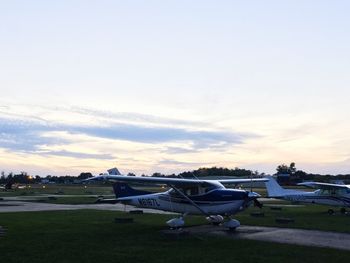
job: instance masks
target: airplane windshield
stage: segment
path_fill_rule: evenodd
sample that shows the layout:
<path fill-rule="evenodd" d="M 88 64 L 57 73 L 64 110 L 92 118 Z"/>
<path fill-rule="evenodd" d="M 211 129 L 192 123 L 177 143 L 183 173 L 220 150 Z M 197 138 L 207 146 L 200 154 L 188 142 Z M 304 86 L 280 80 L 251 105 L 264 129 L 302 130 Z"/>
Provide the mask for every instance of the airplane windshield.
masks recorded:
<path fill-rule="evenodd" d="M 212 185 L 199 186 L 195 185 L 197 186 L 182 187 L 178 188 L 181 192 L 188 196 L 202 195 L 216 188 L 216 187 Z M 178 192 L 173 189 L 171 189 L 169 193 L 174 196 L 178 196 L 180 195 Z"/>
<path fill-rule="evenodd" d="M 320 191 L 320 195 L 343 195 L 347 193 L 347 189 L 321 189 Z"/>

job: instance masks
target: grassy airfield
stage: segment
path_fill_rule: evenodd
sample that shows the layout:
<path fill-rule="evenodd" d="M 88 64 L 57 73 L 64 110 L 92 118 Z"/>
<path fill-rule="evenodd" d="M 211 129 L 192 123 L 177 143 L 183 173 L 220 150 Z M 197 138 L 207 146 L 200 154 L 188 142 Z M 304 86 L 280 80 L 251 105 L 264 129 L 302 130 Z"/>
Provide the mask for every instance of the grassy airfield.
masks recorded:
<path fill-rule="evenodd" d="M 315 248 L 246 240 L 239 240 L 207 236 L 191 236 L 174 239 L 167 238 L 161 234 L 160 230 L 165 228 L 163 223 L 172 215 L 153 215 L 149 214 L 133 215 L 135 222 L 130 224 L 120 224 L 114 223 L 114 218 L 124 216 L 126 214 L 109 211 L 82 210 L 78 211 L 38 212 L 29 212 L 0 214 L 0 225 L 7 228 L 6 236 L 0 238 L 0 248 L 1 262 L 9 263 L 14 262 L 138 262 L 231 262 L 341 262 L 348 262 L 350 258 L 350 252 L 324 248 Z M 188 217 L 187 224 L 192 225 L 203 223 L 203 219 L 199 217 Z M 245 223 L 245 215 L 241 215 L 240 219 Z"/>
<path fill-rule="evenodd" d="M 113 191 L 111 185 L 88 185 L 76 184 L 72 185 L 48 184 L 30 184 L 28 185 L 21 185 L 19 189 L 4 191 L 5 190 L 0 191 L 0 197 L 15 196 L 24 196 L 45 195 L 92 195 L 109 195 L 113 194 Z"/>
<path fill-rule="evenodd" d="M 178 239 L 169 239 L 161 234 L 159 230 L 166 229 L 165 222 L 174 216 L 168 215 L 153 215 L 149 214 L 132 215 L 136 222 L 129 224 L 118 224 L 113 221 L 115 217 L 132 216 L 121 212 L 86 210 L 76 211 L 38 212 L 0 213 L 0 225 L 7 229 L 6 235 L 0 238 L 0 254 L 1 262 L 146 262 L 212 262 L 216 261 L 225 262 L 298 262 L 350 262 L 350 252 L 332 249 L 307 247 L 272 243 L 258 241 L 229 239 L 225 237 L 194 236 L 182 237 Z M 281 227 L 313 229 L 350 233 L 350 216 L 337 213 L 331 216 L 327 214 L 328 207 L 315 205 L 296 207 L 284 207 L 280 210 L 273 210 L 268 205 L 277 206 L 290 203 L 278 201 L 279 202 L 266 202 L 262 210 L 252 207 L 234 216 L 245 225 L 276 226 Z M 76 204 L 81 203 L 94 203 L 98 196 L 102 195 L 105 197 L 112 196 L 111 186 L 90 186 L 86 188 L 82 185 L 64 186 L 51 185 L 44 187 L 36 185 L 29 188 L 21 189 L 11 192 L 0 192 L 0 197 L 28 197 L 35 196 L 43 202 Z M 198 216 L 186 217 L 186 225 L 206 224 L 204 217 Z M 294 223 L 284 224 L 275 223 L 278 217 L 286 217 L 294 219 Z M 263 212 L 265 217 L 251 217 L 252 212 Z"/>
<path fill-rule="evenodd" d="M 341 232 L 350 233 L 350 215 L 344 215 L 339 213 L 340 208 L 333 208 L 337 213 L 334 215 L 328 215 L 327 211 L 329 207 L 316 205 L 302 205 L 299 207 L 294 206 L 288 207 L 283 205 L 290 205 L 290 202 L 279 200 L 268 200 L 263 202 L 265 206 L 261 209 L 253 206 L 241 213 L 234 216 L 244 224 L 249 225 L 272 226 L 310 229 Z M 82 185 L 32 185 L 23 189 L 18 189 L 14 191 L 0 192 L 0 198 L 15 197 L 25 201 L 36 201 L 48 203 L 63 204 L 94 204 L 99 197 L 110 198 L 114 198 L 112 187 L 109 185 L 104 186 L 94 185 L 90 185 L 86 186 Z M 281 217 L 293 218 L 295 222 L 287 224 L 277 224 L 275 219 Z M 146 190 L 155 191 L 163 191 L 166 189 L 159 187 L 151 187 Z M 252 190 L 258 192 L 264 197 L 266 189 L 258 188 Z M 252 217 L 250 213 L 263 212 L 264 217 Z M 282 206 L 281 210 L 272 210 L 270 206 Z M 164 219 L 161 225 L 164 226 Z"/>

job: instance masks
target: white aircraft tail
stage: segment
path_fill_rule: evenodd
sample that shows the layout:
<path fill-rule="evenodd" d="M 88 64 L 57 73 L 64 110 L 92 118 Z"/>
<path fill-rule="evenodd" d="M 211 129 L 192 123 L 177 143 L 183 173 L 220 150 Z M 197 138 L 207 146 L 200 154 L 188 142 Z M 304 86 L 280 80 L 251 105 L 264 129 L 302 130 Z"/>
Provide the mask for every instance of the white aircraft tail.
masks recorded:
<path fill-rule="evenodd" d="M 271 176 L 270 178 L 269 176 L 269 181 L 265 183 L 267 189 L 268 195 L 268 197 L 281 197 L 287 194 L 288 190 L 285 189 L 280 186 L 275 179 Z"/>
<path fill-rule="evenodd" d="M 117 168 L 115 167 L 116 168 L 112 168 L 108 170 L 108 174 L 111 175 L 121 175 L 121 174 Z"/>

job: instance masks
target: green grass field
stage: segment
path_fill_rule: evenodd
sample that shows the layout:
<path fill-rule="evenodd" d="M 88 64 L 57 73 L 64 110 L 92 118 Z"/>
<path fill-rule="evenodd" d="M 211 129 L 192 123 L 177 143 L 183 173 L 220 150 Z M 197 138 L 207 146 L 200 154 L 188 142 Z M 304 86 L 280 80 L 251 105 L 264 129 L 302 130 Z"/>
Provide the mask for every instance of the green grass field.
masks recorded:
<path fill-rule="evenodd" d="M 271 210 L 270 207 L 264 206 L 261 210 L 255 207 L 251 207 L 243 212 L 235 215 L 235 217 L 243 224 L 249 225 L 270 226 L 307 229 L 342 232 L 345 233 L 350 233 L 350 215 L 344 215 L 339 212 L 333 215 L 329 215 L 327 212 L 328 206 L 312 205 L 304 205 L 306 206 L 294 207 L 282 207 L 282 210 Z M 282 218 L 280 217 L 294 219 L 294 223 L 282 224 L 276 223 L 276 218 Z M 260 212 L 258 211 L 264 212 L 264 217 L 252 217 L 250 212 Z M 284 204 L 288 204 L 288 202 L 284 202 Z M 278 206 L 280 203 L 275 205 Z"/>
<path fill-rule="evenodd" d="M 327 214 L 328 206 L 308 205 L 300 207 L 283 207 L 281 211 L 277 210 L 272 210 L 266 206 L 261 210 L 252 207 L 242 213 L 237 214 L 235 217 L 242 222 L 242 224 L 269 226 L 292 227 L 297 228 L 312 229 L 343 232 L 350 233 L 350 216 L 338 213 L 332 216 Z M 97 200 L 98 196 L 102 195 L 106 198 L 113 198 L 112 190 L 110 185 L 89 185 L 85 187 L 84 185 L 46 185 L 44 189 L 42 185 L 31 185 L 30 188 L 7 192 L 0 192 L 0 197 L 17 196 L 23 200 L 27 200 L 33 196 L 37 196 L 36 199 L 42 202 L 61 204 L 92 204 Z M 294 219 L 296 222 L 285 225 L 275 224 L 276 217 L 286 217 Z M 260 218 L 251 217 L 249 213 L 259 211 L 264 212 L 265 216 Z M 288 202 L 275 200 L 272 202 L 267 200 L 266 204 L 291 204 Z M 160 191 L 164 190 L 159 187 L 153 187 L 146 190 Z M 256 191 L 263 193 L 265 189 L 252 189 Z M 75 196 L 64 196 L 66 195 L 77 195 Z"/>
<path fill-rule="evenodd" d="M 81 210 L 77 211 L 41 212 L 6 213 L 0 215 L 0 225 L 7 228 L 6 236 L 0 238 L 0 248 L 1 262 L 9 263 L 14 262 L 51 262 L 161 262 L 287 262 L 348 262 L 350 258 L 350 252 L 332 249 L 307 247 L 246 240 L 239 240 L 207 236 L 193 236 L 170 239 L 161 234 L 160 230 L 165 228 L 164 222 L 172 217 L 169 215 L 153 215 L 149 214 L 133 215 L 135 222 L 130 224 L 120 224 L 114 223 L 114 217 L 128 216 L 122 213 L 106 211 Z M 187 217 L 187 224 L 195 224 L 202 223 L 202 217 Z"/>
<path fill-rule="evenodd" d="M 350 260 L 350 252 L 331 249 L 315 248 L 246 240 L 236 240 L 223 237 L 199 236 L 182 237 L 174 240 L 165 237 L 160 233 L 161 229 L 166 229 L 165 222 L 174 216 L 168 215 L 133 215 L 136 223 L 128 224 L 120 224 L 114 223 L 114 217 L 131 216 L 121 212 L 86 210 L 77 211 L 43 212 L 0 213 L 0 226 L 7 228 L 6 236 L 0 238 L 0 262 L 132 262 L 211 262 L 216 261 L 227 262 L 328 262 L 332 260 L 336 262 L 345 262 Z M 234 216 L 243 224 L 325 230 L 350 233 L 350 216 L 338 213 L 332 216 L 327 214 L 328 207 L 313 205 L 298 207 L 282 207 L 282 210 L 272 210 L 266 205 L 262 210 L 252 207 Z M 32 185 L 29 187 L 6 192 L 0 192 L 0 197 L 9 197 L 30 198 L 34 196 L 42 202 L 66 204 L 87 204 L 94 203 L 99 195 L 110 198 L 114 196 L 110 185 L 90 185 L 86 187 L 82 185 Z M 186 225 L 206 224 L 204 217 L 186 217 Z M 294 223 L 283 225 L 275 223 L 277 217 L 286 217 L 294 219 Z M 270 201 L 265 204 L 281 205 L 290 203 L 282 201 Z M 251 212 L 264 212 L 265 217 L 251 217 Z M 253 189 L 264 195 L 264 189 Z M 165 189 L 153 188 L 146 190 L 160 191 Z"/>
<path fill-rule="evenodd" d="M 45 184 L 47 185 L 35 184 L 29 185 L 23 185 L 21 189 L 17 189 L 6 191 L 0 191 L 0 197 L 17 196 L 26 196 L 50 194 L 79 195 L 85 195 L 89 194 L 96 195 L 108 195 L 113 194 L 112 186 L 108 185 L 105 186 L 101 185 L 87 185 L 87 186 L 79 184 L 73 185 Z"/>

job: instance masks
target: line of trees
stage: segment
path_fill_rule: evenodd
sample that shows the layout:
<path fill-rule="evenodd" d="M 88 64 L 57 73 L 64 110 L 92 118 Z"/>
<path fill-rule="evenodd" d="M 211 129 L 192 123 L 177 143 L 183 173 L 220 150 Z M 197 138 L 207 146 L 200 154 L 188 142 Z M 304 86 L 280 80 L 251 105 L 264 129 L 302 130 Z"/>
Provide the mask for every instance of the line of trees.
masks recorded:
<path fill-rule="evenodd" d="M 290 165 L 282 164 L 277 166 L 276 171 L 277 169 L 277 174 L 276 172 L 277 177 L 281 183 L 290 184 L 292 185 L 298 183 L 305 181 L 309 181 L 328 182 L 338 180 L 344 181 L 344 183 L 350 183 L 350 174 L 340 174 L 336 175 L 326 174 L 328 175 L 318 174 L 308 173 L 302 170 L 296 169 L 296 165 L 293 161 Z M 287 177 L 283 177 L 283 175 L 287 175 Z"/>
<path fill-rule="evenodd" d="M 40 183 L 48 183 L 48 182 L 61 184 L 66 183 L 76 183 L 93 176 L 90 172 L 83 172 L 76 176 L 72 176 L 68 175 L 64 176 L 56 176 L 48 175 L 44 177 L 38 176 L 40 175 L 30 176 L 27 172 L 23 171 L 17 174 L 1 172 L 0 180 L 0 184 L 15 183 L 23 184 Z M 210 168 L 200 168 L 196 170 L 183 172 L 178 174 L 173 174 L 167 175 L 160 173 L 154 173 L 150 176 L 155 177 L 191 178 L 210 177 L 223 177 L 227 176 L 232 177 L 250 177 L 248 176 L 259 177 L 263 176 L 266 174 L 250 170 L 237 168 L 231 169 L 219 167 L 212 167 Z M 277 166 L 277 177 L 287 179 L 289 184 L 294 184 L 303 181 L 315 181 L 328 182 L 331 180 L 342 180 L 345 182 L 350 182 L 350 174 L 340 175 L 325 175 L 308 173 L 296 168 L 296 165 L 293 161 L 290 165 L 282 164 Z M 129 173 L 128 176 L 136 176 L 132 173 Z M 142 176 L 148 176 L 143 174 Z"/>
<path fill-rule="evenodd" d="M 49 182 L 62 184 L 65 183 L 75 183 L 93 176 L 90 172 L 84 172 L 82 173 L 78 176 L 72 176 L 68 175 L 64 176 L 56 176 L 48 175 L 44 177 L 40 177 L 39 175 L 32 176 L 27 173 L 28 172 L 23 171 L 18 174 L 13 174 L 12 172 L 6 175 L 4 171 L 1 172 L 0 180 L 0 184 L 5 184 L 9 183 L 16 184 L 29 184 L 36 183 Z"/>
<path fill-rule="evenodd" d="M 56 176 L 48 175 L 44 177 L 40 177 L 39 175 L 31 176 L 26 172 L 22 172 L 18 174 L 9 173 L 7 175 L 3 172 L 1 172 L 0 180 L 0 184 L 5 184 L 9 182 L 14 183 L 24 184 L 39 183 L 48 183 L 48 182 L 61 184 L 66 183 L 75 183 L 93 176 L 90 172 L 84 172 L 77 176 Z M 200 168 L 196 170 L 183 172 L 177 175 L 175 174 L 166 175 L 161 173 L 154 173 L 150 176 L 155 177 L 161 177 L 184 178 L 207 177 L 213 176 L 220 176 L 245 177 L 253 175 L 256 176 L 260 174 L 256 171 L 254 172 L 250 170 L 237 168 L 232 169 L 217 167 L 210 168 Z M 137 176 L 132 173 L 128 173 L 127 176 Z M 141 176 L 148 176 L 144 174 Z"/>

